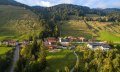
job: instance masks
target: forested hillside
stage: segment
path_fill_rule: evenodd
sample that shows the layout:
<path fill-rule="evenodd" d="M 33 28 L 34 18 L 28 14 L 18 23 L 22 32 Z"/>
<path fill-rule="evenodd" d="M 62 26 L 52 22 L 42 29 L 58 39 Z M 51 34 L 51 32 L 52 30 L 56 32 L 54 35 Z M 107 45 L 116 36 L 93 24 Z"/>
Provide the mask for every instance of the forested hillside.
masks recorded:
<path fill-rule="evenodd" d="M 85 6 L 81 6 L 69 4 L 60 4 L 55 6 L 49 7 L 34 6 L 32 7 L 35 11 L 36 9 L 36 12 L 41 13 L 45 16 L 43 17 L 49 16 L 47 18 L 55 20 L 61 20 L 76 19 L 81 19 L 78 17 L 86 17 L 88 14 L 92 16 L 98 15 L 96 16 L 106 16 L 110 18 L 112 18 L 110 16 L 111 14 L 114 15 L 118 17 L 120 10 L 120 9 L 114 8 L 100 9 L 96 9 L 98 8 L 92 9 L 90 8 Z"/>

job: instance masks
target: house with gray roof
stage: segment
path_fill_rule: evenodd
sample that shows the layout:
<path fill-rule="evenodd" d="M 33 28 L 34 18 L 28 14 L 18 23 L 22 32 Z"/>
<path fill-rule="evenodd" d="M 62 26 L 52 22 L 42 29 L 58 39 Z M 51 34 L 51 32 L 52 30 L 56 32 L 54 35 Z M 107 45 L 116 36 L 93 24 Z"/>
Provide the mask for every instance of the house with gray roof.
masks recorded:
<path fill-rule="evenodd" d="M 98 49 L 105 50 L 109 50 L 111 48 L 108 44 L 104 43 L 101 43 L 97 42 L 95 43 L 88 43 L 87 46 L 89 48 L 92 50 L 97 50 Z"/>

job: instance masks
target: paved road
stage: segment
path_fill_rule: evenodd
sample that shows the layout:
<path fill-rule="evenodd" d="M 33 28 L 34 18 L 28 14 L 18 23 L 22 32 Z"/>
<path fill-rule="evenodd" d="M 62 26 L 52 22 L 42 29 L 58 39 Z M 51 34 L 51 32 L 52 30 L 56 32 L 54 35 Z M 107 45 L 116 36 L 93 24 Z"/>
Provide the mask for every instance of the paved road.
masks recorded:
<path fill-rule="evenodd" d="M 79 64 L 79 58 L 75 51 L 74 50 L 74 54 L 76 57 L 77 58 L 75 66 L 69 71 L 72 72 L 73 72 L 75 67 L 77 64 L 78 62 Z"/>
<path fill-rule="evenodd" d="M 16 63 L 19 58 L 19 50 L 20 46 L 18 45 L 17 44 L 14 52 L 14 56 L 13 61 L 10 71 L 10 72 L 14 72 L 14 67 Z"/>

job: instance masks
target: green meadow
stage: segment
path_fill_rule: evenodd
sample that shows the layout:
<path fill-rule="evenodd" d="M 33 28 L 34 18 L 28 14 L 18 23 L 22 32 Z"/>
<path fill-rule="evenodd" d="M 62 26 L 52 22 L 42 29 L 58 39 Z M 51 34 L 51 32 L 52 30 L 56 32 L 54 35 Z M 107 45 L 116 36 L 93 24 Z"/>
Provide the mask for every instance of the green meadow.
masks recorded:
<path fill-rule="evenodd" d="M 100 31 L 100 35 L 99 39 L 102 40 L 104 40 L 114 42 L 120 42 L 120 37 L 116 36 L 113 34 L 109 32 L 105 31 Z"/>
<path fill-rule="evenodd" d="M 48 51 L 48 54 L 46 58 L 47 58 L 48 66 L 48 68 L 46 72 L 49 72 L 47 71 L 52 72 L 56 72 L 58 70 L 62 72 L 64 71 L 66 66 L 70 68 L 71 70 L 72 66 L 73 68 L 76 62 L 76 58 L 74 54 L 73 55 L 73 51 L 67 50 L 62 50 L 62 51 L 54 53 L 49 53 Z"/>
<path fill-rule="evenodd" d="M 58 26 L 60 27 L 61 35 L 61 36 L 65 37 L 66 36 L 73 36 L 78 37 L 83 36 L 89 39 L 92 37 L 92 34 L 88 27 L 83 20 L 79 21 L 81 20 L 69 20 L 67 21 L 63 21 L 61 25 L 62 26 Z"/>
<path fill-rule="evenodd" d="M 5 54 L 9 51 L 13 49 L 10 47 L 0 47 L 0 55 L 4 55 Z"/>

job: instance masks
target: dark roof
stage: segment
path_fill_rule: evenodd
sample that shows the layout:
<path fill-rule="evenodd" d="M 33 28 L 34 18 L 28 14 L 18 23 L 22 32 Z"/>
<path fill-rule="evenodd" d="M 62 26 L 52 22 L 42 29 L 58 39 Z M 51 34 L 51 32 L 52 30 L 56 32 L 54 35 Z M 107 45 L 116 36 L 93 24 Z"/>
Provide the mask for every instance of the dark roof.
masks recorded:
<path fill-rule="evenodd" d="M 100 43 L 88 43 L 91 45 L 96 46 L 100 46 L 102 44 Z"/>
<path fill-rule="evenodd" d="M 107 44 L 101 43 L 88 43 L 94 47 L 92 48 L 96 48 L 98 46 L 102 46 L 104 48 L 109 48 L 111 47 Z"/>
<path fill-rule="evenodd" d="M 61 42 L 69 42 L 71 40 L 67 39 L 61 39 Z"/>
<path fill-rule="evenodd" d="M 111 47 L 107 44 L 102 44 L 103 48 L 109 48 Z"/>

